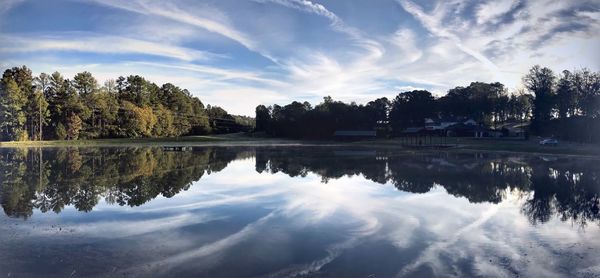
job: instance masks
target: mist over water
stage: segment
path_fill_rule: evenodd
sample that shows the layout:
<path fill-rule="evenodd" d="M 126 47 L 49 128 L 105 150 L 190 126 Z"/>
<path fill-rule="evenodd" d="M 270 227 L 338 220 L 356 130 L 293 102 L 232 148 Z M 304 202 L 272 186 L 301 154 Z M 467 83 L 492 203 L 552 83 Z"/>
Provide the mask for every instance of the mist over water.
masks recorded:
<path fill-rule="evenodd" d="M 591 276 L 600 274 L 600 242 L 596 241 L 600 234 L 600 159 L 562 156 L 466 152 L 412 152 L 380 148 L 320 147 L 280 147 L 198 147 L 182 152 L 166 151 L 161 148 L 88 148 L 0 149 L 0 269 L 0 274 L 15 277 L 121 276 L 210 277 L 272 277 L 305 276 L 327 277 L 462 276 Z"/>

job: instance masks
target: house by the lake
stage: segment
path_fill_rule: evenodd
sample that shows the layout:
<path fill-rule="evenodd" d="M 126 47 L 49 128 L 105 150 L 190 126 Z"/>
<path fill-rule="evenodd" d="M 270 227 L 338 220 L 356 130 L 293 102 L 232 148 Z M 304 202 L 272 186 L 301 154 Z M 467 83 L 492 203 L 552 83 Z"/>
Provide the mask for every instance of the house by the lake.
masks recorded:
<path fill-rule="evenodd" d="M 502 136 L 501 132 L 488 128 L 482 125 L 476 125 L 460 123 L 447 127 L 445 131 L 446 136 L 455 137 L 465 137 L 484 138 L 488 137 L 494 138 L 498 138 Z"/>
<path fill-rule="evenodd" d="M 505 130 L 498 130 L 492 129 L 470 118 L 448 117 L 443 117 L 437 119 L 429 118 L 425 118 L 423 126 L 405 128 L 400 134 L 403 136 L 409 136 L 424 135 L 431 136 L 433 135 L 451 137 L 462 137 L 485 138 L 494 138 L 518 136 L 522 136 L 524 130 L 516 128 L 513 128 Z"/>
<path fill-rule="evenodd" d="M 471 126 L 475 126 L 479 124 L 475 120 L 467 118 L 447 117 L 443 117 L 439 119 L 425 118 L 424 121 L 424 128 L 429 131 L 438 130 L 445 130 L 454 125 L 461 124 Z"/>

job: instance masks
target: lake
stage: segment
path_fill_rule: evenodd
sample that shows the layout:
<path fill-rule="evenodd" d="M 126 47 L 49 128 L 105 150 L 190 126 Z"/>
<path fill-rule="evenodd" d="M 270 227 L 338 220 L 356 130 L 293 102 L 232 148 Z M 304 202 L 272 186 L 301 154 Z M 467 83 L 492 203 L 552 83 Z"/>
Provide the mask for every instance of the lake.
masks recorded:
<path fill-rule="evenodd" d="M 546 155 L 444 151 L 407 151 L 381 148 L 317 146 L 240 147 L 197 147 L 184 151 L 169 151 L 159 147 L 129 148 L 58 148 L 0 149 L 0 201 L 3 211 L 0 217 L 0 276 L 20 277 L 353 277 L 506 276 L 565 277 L 600 277 L 600 159 Z"/>

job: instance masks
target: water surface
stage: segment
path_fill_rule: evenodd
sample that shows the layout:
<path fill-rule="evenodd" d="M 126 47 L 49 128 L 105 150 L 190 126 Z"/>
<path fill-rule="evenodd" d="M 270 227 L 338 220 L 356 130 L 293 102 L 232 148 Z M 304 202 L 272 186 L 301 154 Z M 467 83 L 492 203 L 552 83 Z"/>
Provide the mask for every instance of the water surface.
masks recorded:
<path fill-rule="evenodd" d="M 92 148 L 0 149 L 0 203 L 4 211 L 0 216 L 0 275 L 15 277 L 120 277 L 124 276 L 207 277 L 361 277 L 486 276 L 587 277 L 600 276 L 600 160 L 580 157 L 468 152 L 410 152 L 384 149 L 312 147 L 198 147 L 184 152 L 165 151 L 161 148 Z"/>

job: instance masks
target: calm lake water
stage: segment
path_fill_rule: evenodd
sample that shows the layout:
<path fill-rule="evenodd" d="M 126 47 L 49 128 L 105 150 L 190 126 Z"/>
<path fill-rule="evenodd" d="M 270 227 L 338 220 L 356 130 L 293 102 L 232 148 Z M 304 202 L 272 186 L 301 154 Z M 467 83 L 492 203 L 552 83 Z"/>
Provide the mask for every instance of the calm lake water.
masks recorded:
<path fill-rule="evenodd" d="M 161 148 L 82 148 L 0 149 L 0 201 L 3 211 L 0 216 L 0 277 L 121 277 L 125 276 L 214 277 L 390 277 L 467 276 L 600 277 L 600 160 L 559 156 L 465 152 L 411 152 L 381 149 L 320 147 L 198 147 L 184 152 L 165 151 Z"/>

